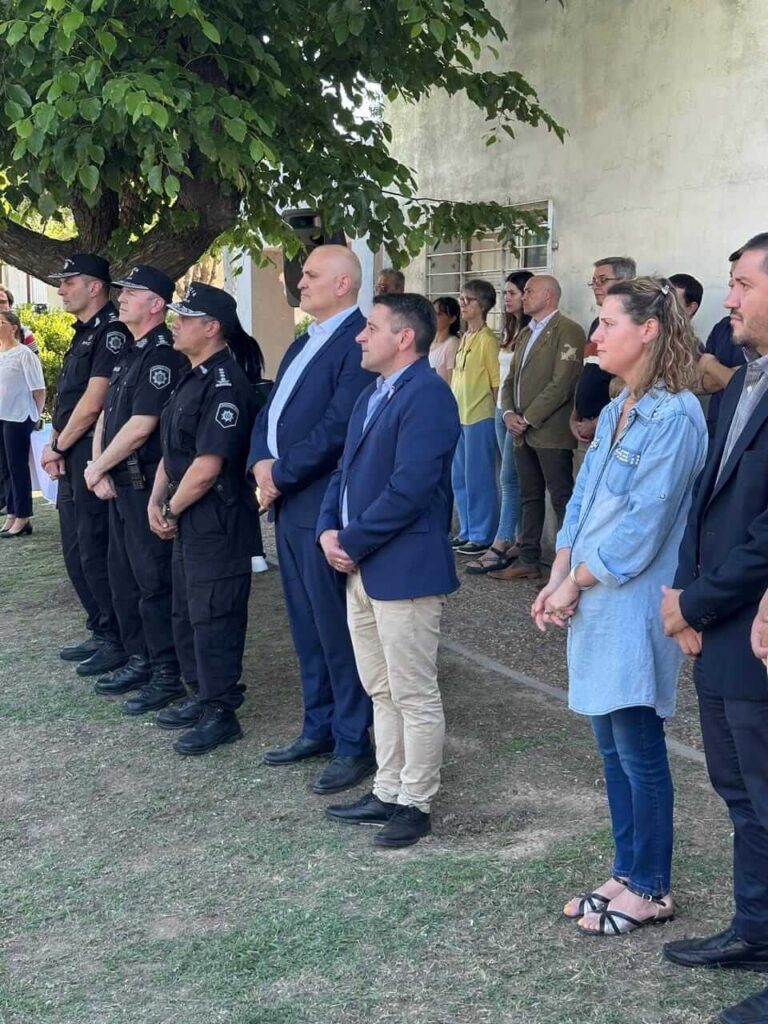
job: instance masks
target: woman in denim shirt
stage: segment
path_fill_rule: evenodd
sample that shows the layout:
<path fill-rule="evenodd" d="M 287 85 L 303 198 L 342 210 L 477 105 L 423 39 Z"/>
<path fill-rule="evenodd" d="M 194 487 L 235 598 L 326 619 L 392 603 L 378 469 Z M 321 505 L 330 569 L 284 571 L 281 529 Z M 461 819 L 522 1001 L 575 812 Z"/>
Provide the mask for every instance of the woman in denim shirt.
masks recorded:
<path fill-rule="evenodd" d="M 670 920 L 674 913 L 670 885 L 673 826 L 673 790 L 666 749 L 663 721 L 674 713 L 677 682 L 682 656 L 678 644 L 664 636 L 659 611 L 661 587 L 673 578 L 693 485 L 705 459 L 707 430 L 698 399 L 688 390 L 696 379 L 697 345 L 687 317 L 667 280 L 640 278 L 612 285 L 601 309 L 599 329 L 593 334 L 601 367 L 626 381 L 625 390 L 604 409 L 568 505 L 549 582 L 533 604 L 532 614 L 539 628 L 568 625 L 569 705 L 575 712 L 589 716 L 603 761 L 615 848 L 613 877 L 593 891 L 571 899 L 563 911 L 584 933 L 614 935 Z M 699 638 L 691 637 L 691 654 Z"/>

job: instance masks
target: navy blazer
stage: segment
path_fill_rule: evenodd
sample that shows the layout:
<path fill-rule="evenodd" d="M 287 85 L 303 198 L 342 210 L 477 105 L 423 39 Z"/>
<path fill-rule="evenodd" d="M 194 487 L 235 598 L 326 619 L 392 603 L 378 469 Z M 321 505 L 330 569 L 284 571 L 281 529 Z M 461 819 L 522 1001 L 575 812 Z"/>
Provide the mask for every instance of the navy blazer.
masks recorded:
<path fill-rule="evenodd" d="M 718 481 L 717 475 L 727 436 L 742 390 L 746 367 L 738 370 L 724 392 L 716 432 L 711 441 L 707 461 L 695 488 L 690 514 L 681 545 L 675 587 L 682 589 L 681 610 L 687 622 L 702 634 L 701 664 L 713 693 L 736 699 L 768 699 L 768 679 L 765 666 L 753 656 L 750 646 L 750 629 L 760 599 L 768 586 L 768 395 L 763 396 L 737 441 Z"/>
<path fill-rule="evenodd" d="M 375 383 L 361 394 L 353 411 L 341 463 L 330 480 L 317 524 L 317 536 L 328 529 L 340 530 L 339 543 L 359 567 L 367 595 L 377 600 L 398 600 L 450 593 L 459 587 L 449 536 L 452 510 L 451 465 L 460 432 L 458 408 L 450 388 L 430 367 L 427 358 L 420 358 L 406 369 L 395 382 L 392 394 L 379 403 L 364 431 L 363 424 Z M 341 529 L 341 503 L 346 488 L 349 524 Z"/>
<path fill-rule="evenodd" d="M 350 415 L 360 392 L 374 379 L 371 373 L 362 369 L 360 347 L 354 340 L 367 322 L 359 310 L 355 310 L 323 345 L 304 370 L 285 405 L 277 427 L 278 460 L 273 467 L 273 481 L 282 494 L 273 507 L 281 522 L 314 530 L 329 478 L 337 464 L 343 448 Z M 248 464 L 249 469 L 259 460 L 274 458 L 267 445 L 267 429 L 269 410 L 286 369 L 308 341 L 305 333 L 292 343 L 282 360 L 270 399 L 260 412 L 253 428 Z"/>

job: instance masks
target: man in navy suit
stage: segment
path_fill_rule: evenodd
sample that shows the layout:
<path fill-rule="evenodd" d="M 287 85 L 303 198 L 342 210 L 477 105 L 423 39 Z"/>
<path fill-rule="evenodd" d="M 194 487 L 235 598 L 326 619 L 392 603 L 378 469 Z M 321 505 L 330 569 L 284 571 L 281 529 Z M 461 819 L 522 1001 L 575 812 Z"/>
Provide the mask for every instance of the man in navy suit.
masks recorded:
<path fill-rule="evenodd" d="M 370 744 L 371 704 L 360 683 L 346 622 L 345 578 L 328 565 L 315 541 L 315 528 L 325 490 L 343 449 L 350 413 L 360 393 L 373 378 L 362 366 L 355 338 L 365 321 L 356 304 L 362 273 L 356 256 L 343 246 L 329 245 L 316 248 L 306 260 L 299 286 L 302 310 L 316 318 L 307 333 L 296 340 L 284 355 L 270 399 L 255 422 L 249 459 L 259 490 L 262 505 L 273 508 L 280 570 L 294 644 L 299 661 L 304 703 L 303 732 L 291 745 L 265 752 L 264 761 L 271 765 L 288 764 L 330 752 L 334 756 L 312 786 L 316 793 L 334 793 L 351 787 L 374 770 L 375 762 Z"/>
<path fill-rule="evenodd" d="M 461 430 L 456 402 L 448 386 L 429 366 L 427 355 L 437 327 L 433 305 L 421 295 L 378 295 L 367 323 L 357 339 L 362 349 L 362 366 L 379 374 L 378 380 L 362 393 L 353 411 L 341 464 L 331 478 L 318 521 L 317 536 L 330 566 L 347 575 L 347 614 L 360 677 L 373 702 L 378 768 L 372 792 L 351 805 L 328 807 L 327 816 L 346 823 L 384 825 L 373 842 L 385 847 L 409 846 L 431 831 L 430 805 L 439 787 L 444 735 L 444 716 L 437 678 L 437 654 L 441 617 L 447 594 L 459 586 L 449 539 L 452 502 L 451 463 Z"/>
<path fill-rule="evenodd" d="M 757 235 L 733 255 L 732 285 L 724 306 L 729 309 L 734 342 L 743 346 L 746 359 L 725 390 L 708 460 L 697 484 L 673 590 L 666 588 L 662 608 L 666 634 L 674 636 L 685 653 L 696 656 L 695 675 L 705 751 L 711 782 L 728 807 L 734 830 L 734 917 L 726 929 L 714 936 L 671 942 L 664 947 L 665 958 L 684 966 L 723 967 L 768 972 L 768 682 L 765 665 L 754 656 L 750 646 L 750 630 L 768 581 L 768 235 Z M 768 1021 L 768 989 L 720 1013 L 722 1024 L 747 1024 Z"/>

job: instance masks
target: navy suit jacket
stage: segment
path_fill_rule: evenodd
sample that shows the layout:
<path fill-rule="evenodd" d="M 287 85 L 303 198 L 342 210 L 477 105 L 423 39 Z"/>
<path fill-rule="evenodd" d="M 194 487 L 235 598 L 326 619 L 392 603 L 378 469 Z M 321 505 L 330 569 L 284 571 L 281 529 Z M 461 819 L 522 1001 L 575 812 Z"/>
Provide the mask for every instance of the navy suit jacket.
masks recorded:
<path fill-rule="evenodd" d="M 742 390 L 746 367 L 738 370 L 725 390 L 715 434 L 711 441 L 707 461 L 697 483 L 686 529 L 681 545 L 675 587 L 682 588 L 681 609 L 687 622 L 702 633 L 701 665 L 710 690 L 724 697 L 747 700 L 768 699 L 768 679 L 765 666 L 753 656 L 750 646 L 750 629 L 760 599 L 768 586 L 768 395 L 763 396 L 734 447 L 718 481 L 717 475 L 727 435 Z"/>
<path fill-rule="evenodd" d="M 305 368 L 283 410 L 277 428 L 278 459 L 273 468 L 273 481 L 282 494 L 274 506 L 276 515 L 282 524 L 315 529 L 320 507 L 330 476 L 337 464 L 343 448 L 350 414 L 360 393 L 375 377 L 361 368 L 361 349 L 355 340 L 367 321 L 358 310 L 349 316 L 326 342 Z M 282 360 L 270 399 L 258 415 L 252 433 L 248 467 L 260 460 L 274 458 L 267 445 L 267 427 L 269 411 L 286 369 L 308 341 L 308 334 L 303 334 L 291 345 Z"/>
<path fill-rule="evenodd" d="M 339 529 L 339 543 L 358 566 L 368 596 L 380 600 L 401 600 L 448 593 L 458 589 L 455 560 L 449 541 L 452 507 L 451 464 L 460 432 L 459 410 L 449 387 L 430 367 L 425 357 L 410 365 L 395 382 L 392 395 L 380 402 L 364 430 L 363 425 L 374 384 L 361 394 L 353 411 L 341 462 L 329 483 L 317 524 L 317 536 L 327 529 Z M 346 488 L 349 523 L 342 529 L 341 504 Z"/>

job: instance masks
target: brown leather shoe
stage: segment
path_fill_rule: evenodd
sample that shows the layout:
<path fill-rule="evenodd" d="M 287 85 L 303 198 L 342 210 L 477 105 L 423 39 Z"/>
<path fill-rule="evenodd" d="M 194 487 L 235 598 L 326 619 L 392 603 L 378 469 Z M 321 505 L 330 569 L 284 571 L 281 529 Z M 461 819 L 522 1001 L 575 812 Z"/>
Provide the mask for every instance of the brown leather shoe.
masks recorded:
<path fill-rule="evenodd" d="M 510 566 L 502 570 L 490 572 L 487 575 L 491 578 L 506 581 L 510 581 L 526 579 L 538 579 L 542 577 L 542 573 L 540 565 L 536 564 L 530 564 L 521 563 L 518 559 Z"/>

